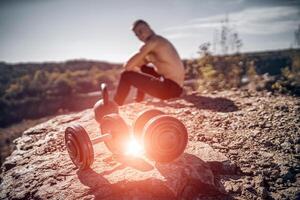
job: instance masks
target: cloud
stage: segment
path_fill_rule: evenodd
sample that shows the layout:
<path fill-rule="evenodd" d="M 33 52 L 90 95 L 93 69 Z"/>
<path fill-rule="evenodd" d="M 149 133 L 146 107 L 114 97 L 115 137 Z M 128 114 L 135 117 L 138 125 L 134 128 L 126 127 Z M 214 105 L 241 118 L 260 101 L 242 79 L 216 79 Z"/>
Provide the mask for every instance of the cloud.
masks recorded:
<path fill-rule="evenodd" d="M 228 14 L 229 19 L 231 24 L 241 33 L 245 34 L 258 35 L 266 35 L 275 34 L 294 31 L 300 23 L 300 12 L 299 8 L 295 7 L 287 6 L 279 6 L 275 7 L 266 7 L 258 8 L 260 7 L 246 9 L 241 11 Z M 203 18 L 196 18 L 192 19 L 185 24 L 179 26 L 169 27 L 163 30 L 167 35 L 177 34 L 176 38 L 188 37 L 190 32 L 200 32 L 212 30 L 220 27 L 222 20 L 223 22 L 227 14 L 218 14 L 220 15 L 211 16 Z"/>
<path fill-rule="evenodd" d="M 165 36 L 169 39 L 188 38 L 195 37 L 199 37 L 199 34 L 194 33 L 182 32 L 176 32 L 178 33 L 174 32 L 176 33 L 170 33 Z"/>

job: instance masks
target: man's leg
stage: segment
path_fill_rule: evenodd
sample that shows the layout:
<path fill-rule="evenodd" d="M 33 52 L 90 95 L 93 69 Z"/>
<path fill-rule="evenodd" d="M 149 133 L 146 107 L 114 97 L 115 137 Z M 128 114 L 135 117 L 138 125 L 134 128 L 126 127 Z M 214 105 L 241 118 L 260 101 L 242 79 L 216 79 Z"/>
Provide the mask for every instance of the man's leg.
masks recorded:
<path fill-rule="evenodd" d="M 144 64 L 141 68 L 141 70 L 143 73 L 151 75 L 158 78 L 158 77 L 162 76 L 158 74 L 154 69 L 155 68 L 145 65 Z M 137 94 L 135 100 L 136 102 L 140 102 L 143 101 L 144 97 L 145 97 L 145 93 L 139 89 L 138 88 Z"/>
<path fill-rule="evenodd" d="M 158 78 L 158 77 L 162 76 L 156 72 L 153 67 L 147 66 L 148 65 L 143 65 L 141 68 L 141 70 L 142 72 L 153 76 Z"/>
<path fill-rule="evenodd" d="M 124 105 L 123 104 L 129 92 L 131 86 L 133 86 L 151 95 L 159 98 L 163 98 L 165 87 L 163 82 L 158 78 L 156 78 L 150 75 L 136 72 L 132 71 L 124 71 L 121 75 L 118 87 L 114 99 L 115 102 L 120 105 Z"/>

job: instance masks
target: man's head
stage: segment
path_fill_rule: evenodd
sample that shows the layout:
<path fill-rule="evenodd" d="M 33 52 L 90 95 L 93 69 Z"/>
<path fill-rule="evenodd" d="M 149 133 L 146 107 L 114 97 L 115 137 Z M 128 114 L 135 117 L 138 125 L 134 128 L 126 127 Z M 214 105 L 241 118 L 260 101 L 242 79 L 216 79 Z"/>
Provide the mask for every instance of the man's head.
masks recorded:
<path fill-rule="evenodd" d="M 148 40 L 154 33 L 152 29 L 151 29 L 149 25 L 146 21 L 139 19 L 141 20 L 136 20 L 133 24 L 132 29 L 135 34 L 139 39 L 140 40 L 144 42 Z"/>

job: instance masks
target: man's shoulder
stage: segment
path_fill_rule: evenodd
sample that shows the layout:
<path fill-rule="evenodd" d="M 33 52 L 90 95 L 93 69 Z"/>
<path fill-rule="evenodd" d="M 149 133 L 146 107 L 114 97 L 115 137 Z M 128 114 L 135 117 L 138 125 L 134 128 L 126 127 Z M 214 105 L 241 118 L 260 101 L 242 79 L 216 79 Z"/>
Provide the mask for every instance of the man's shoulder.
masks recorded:
<path fill-rule="evenodd" d="M 170 43 L 167 39 L 162 36 L 158 35 L 156 35 L 153 37 L 148 41 L 146 42 L 148 43 L 159 44 L 163 44 Z"/>
<path fill-rule="evenodd" d="M 155 40 L 164 41 L 168 41 L 166 38 L 160 35 L 156 35 L 155 39 L 154 37 Z"/>

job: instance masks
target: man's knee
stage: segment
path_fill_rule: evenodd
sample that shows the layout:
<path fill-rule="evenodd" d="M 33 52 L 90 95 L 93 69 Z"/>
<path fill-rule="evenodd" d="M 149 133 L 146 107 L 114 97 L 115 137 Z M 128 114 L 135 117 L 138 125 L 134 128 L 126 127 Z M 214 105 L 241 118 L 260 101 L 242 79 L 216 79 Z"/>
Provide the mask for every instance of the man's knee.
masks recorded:
<path fill-rule="evenodd" d="M 123 79 L 127 80 L 132 78 L 133 75 L 134 77 L 134 73 L 135 74 L 138 72 L 130 71 L 125 71 L 121 73 L 121 79 Z"/>

